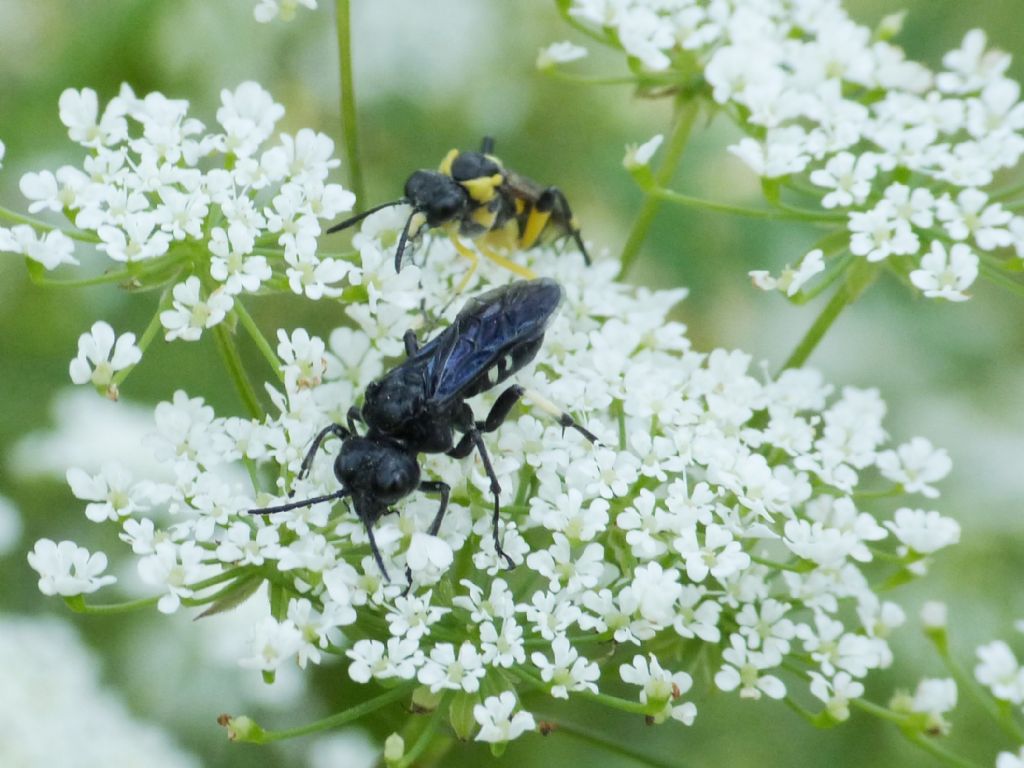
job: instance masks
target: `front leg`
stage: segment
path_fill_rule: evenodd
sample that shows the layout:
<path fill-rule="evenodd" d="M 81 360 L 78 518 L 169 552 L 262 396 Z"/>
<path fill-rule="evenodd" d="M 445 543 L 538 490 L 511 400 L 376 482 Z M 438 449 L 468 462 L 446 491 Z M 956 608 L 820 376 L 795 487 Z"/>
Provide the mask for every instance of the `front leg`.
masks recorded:
<path fill-rule="evenodd" d="M 355 425 L 357 423 L 365 423 L 359 408 L 355 406 L 351 406 L 347 412 L 347 420 L 349 431 L 353 434 L 358 434 Z"/>
<path fill-rule="evenodd" d="M 350 429 L 347 429 L 341 425 L 337 424 L 332 424 L 322 430 L 316 437 L 313 442 L 311 447 L 304 458 L 295 480 L 301 480 L 308 476 L 315 456 L 320 448 L 322 443 L 327 437 L 332 435 L 344 440 L 348 438 L 354 430 L 350 419 L 349 423 Z M 293 495 L 294 490 L 289 493 L 289 496 Z"/>

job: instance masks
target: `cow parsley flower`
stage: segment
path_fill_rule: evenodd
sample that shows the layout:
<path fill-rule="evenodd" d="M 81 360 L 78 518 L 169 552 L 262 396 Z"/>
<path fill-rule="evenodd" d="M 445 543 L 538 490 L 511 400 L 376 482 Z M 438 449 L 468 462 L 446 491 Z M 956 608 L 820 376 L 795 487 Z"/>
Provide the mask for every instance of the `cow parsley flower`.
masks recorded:
<path fill-rule="evenodd" d="M 525 732 L 536 728 L 536 723 L 531 713 L 522 710 L 516 711 L 517 704 L 514 694 L 509 691 L 504 691 L 498 696 L 491 696 L 473 707 L 473 715 L 480 728 L 475 740 L 493 743 L 506 742 L 517 738 Z"/>
<path fill-rule="evenodd" d="M 115 576 L 101 575 L 107 566 L 107 556 L 102 552 L 90 553 L 87 549 L 78 546 L 72 541 L 63 541 L 56 543 L 48 539 L 40 539 L 36 543 L 33 551 L 28 554 L 28 563 L 39 575 L 39 590 L 46 595 L 60 595 L 64 597 L 71 597 L 92 593 L 104 586 L 116 582 Z"/>
<path fill-rule="evenodd" d="M 531 690 L 570 699 L 627 682 L 640 686 L 639 706 L 651 722 L 694 722 L 701 693 L 687 674 L 668 670 L 710 645 L 717 688 L 748 698 L 775 698 L 810 684 L 840 720 L 844 700 L 869 673 L 892 662 L 887 638 L 903 613 L 878 597 L 869 575 L 891 562 L 910 569 L 956 540 L 957 524 L 935 512 L 914 511 L 909 494 L 929 495 L 949 469 L 946 455 L 920 439 L 891 450 L 883 423 L 885 406 L 875 390 L 834 389 L 813 371 L 789 371 L 772 380 L 753 368 L 751 356 L 736 350 L 695 351 L 669 313 L 683 293 L 629 287 L 615 281 L 616 263 L 597 261 L 580 281 L 579 265 L 543 246 L 520 255 L 530 268 L 558 279 L 566 295 L 534 362 L 514 375 L 531 392 L 486 441 L 501 491 L 498 537 L 516 567 L 510 570 L 494 549 L 492 485 L 476 455 L 459 460 L 431 453 L 420 457 L 422 476 L 451 486 L 448 511 L 435 535 L 428 533 L 439 506 L 433 494 L 411 494 L 374 522 L 372 532 L 387 574 L 370 554 L 368 528 L 341 499 L 256 518 L 246 510 L 337 493 L 332 436 L 298 479 L 311 443 L 327 423 L 344 423 L 369 383 L 404 353 L 403 332 L 422 327 L 421 306 L 446 307 L 437 323 L 449 323 L 464 300 L 448 301 L 466 266 L 447 238 L 428 238 L 430 269 L 393 271 L 394 246 L 406 220 L 388 209 L 366 219 L 346 281 L 353 290 L 343 309 L 349 323 L 323 339 L 300 328 L 280 329 L 275 357 L 280 376 L 266 387 L 273 410 L 257 420 L 219 416 L 203 398 L 180 391 L 153 411 L 153 434 L 139 448 L 173 471 L 161 478 L 105 467 L 67 474 L 89 517 L 109 526 L 165 613 L 212 604 L 233 585 L 270 581 L 283 611 L 256 620 L 250 645 L 239 639 L 239 663 L 269 675 L 292 664 L 307 667 L 341 655 L 351 680 L 368 686 L 423 685 L 417 700 L 505 691 L 450 715 L 458 732 L 497 744 L 533 729 L 533 718 L 517 709 L 517 694 Z M 856 494 L 885 482 L 903 486 L 875 516 L 859 507 Z M 600 441 L 593 445 L 534 404 L 565 405 Z M 484 285 L 503 284 L 509 276 L 494 264 L 481 263 L 477 274 Z M 491 389 L 469 401 L 480 418 L 500 393 Z"/>
<path fill-rule="evenodd" d="M 135 334 L 126 333 L 116 337 L 111 326 L 102 320 L 93 324 L 90 332 L 81 336 L 78 343 L 78 355 L 70 362 L 69 371 L 71 379 L 75 384 L 90 383 L 99 390 L 104 391 L 114 400 L 117 396 L 117 388 L 113 384 L 114 374 L 138 363 L 142 356 L 142 350 L 137 346 Z"/>
<path fill-rule="evenodd" d="M 322 219 L 333 220 L 354 205 L 354 195 L 327 178 L 339 164 L 330 137 L 308 129 L 274 135 L 284 110 L 261 85 L 251 81 L 221 92 L 221 103 L 211 130 L 189 114 L 189 103 L 154 92 L 140 97 L 126 84 L 104 106 L 93 89 L 66 89 L 59 98 L 58 111 L 70 139 L 84 149 L 81 164 L 25 173 L 19 182 L 30 212 L 47 211 L 65 215 L 71 228 L 38 229 L 22 224 L 0 230 L 0 250 L 30 258 L 48 270 L 79 263 L 75 249 L 92 249 L 112 262 L 113 274 L 136 289 L 158 289 L 164 292 L 158 315 L 167 340 L 197 341 L 204 330 L 237 317 L 243 297 L 259 292 L 274 278 L 286 279 L 295 291 L 313 298 L 340 295 L 339 280 L 360 281 L 359 268 L 348 260 L 318 257 L 316 243 Z M 143 347 L 128 333 L 114 342 L 108 326 L 98 324 L 82 342 L 70 375 L 77 384 L 89 381 L 112 397 L 111 375 L 137 362 Z M 288 17 L 298 3 L 315 8 L 315 0 L 266 1 L 266 11 Z"/>
<path fill-rule="evenodd" d="M 763 180 L 768 203 L 780 215 L 832 227 L 822 254 L 823 268 L 852 269 L 857 261 L 845 258 L 849 253 L 898 272 L 927 297 L 961 301 L 977 274 L 976 251 L 994 254 L 990 266 L 1014 280 L 1017 271 L 1006 249 L 1024 250 L 1019 234 L 1024 228 L 1018 189 L 1011 200 L 995 200 L 989 188 L 1000 171 L 1016 166 L 1024 153 L 1024 105 L 1019 84 L 1007 76 L 1011 56 L 990 48 L 982 30 L 969 30 L 958 48 L 945 54 L 938 72 L 912 60 L 892 41 L 901 26 L 886 18 L 874 31 L 854 21 L 839 2 L 671 3 L 625 0 L 613 3 L 568 0 L 563 11 L 573 24 L 589 26 L 593 38 L 624 54 L 638 89 L 646 95 L 682 94 L 684 107 L 694 112 L 703 100 L 719 114 L 729 115 L 743 135 L 728 150 Z M 796 296 L 789 267 L 776 280 L 765 269 L 752 272 L 756 286 Z M 624 163 L 645 190 L 659 191 L 638 150 L 629 150 Z M 945 263 L 947 237 L 964 246 Z M 693 195 L 667 196 L 679 204 L 699 206 Z M 662 89 L 662 82 L 683 83 L 682 89 Z M 813 273 L 800 273 L 802 285 Z"/>

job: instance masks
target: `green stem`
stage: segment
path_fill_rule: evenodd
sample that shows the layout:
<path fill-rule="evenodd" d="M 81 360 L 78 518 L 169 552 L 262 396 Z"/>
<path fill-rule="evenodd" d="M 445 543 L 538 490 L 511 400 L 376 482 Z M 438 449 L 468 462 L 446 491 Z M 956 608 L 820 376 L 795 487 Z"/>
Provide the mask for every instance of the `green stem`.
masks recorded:
<path fill-rule="evenodd" d="M 126 602 L 100 605 L 90 605 L 85 603 L 84 596 L 79 595 L 72 597 L 65 598 L 65 602 L 70 609 L 77 613 L 91 615 L 111 615 L 132 612 L 155 605 L 163 595 L 158 595 Z"/>
<path fill-rule="evenodd" d="M 57 226 L 48 224 L 42 221 L 26 215 L 21 214 L 6 208 L 0 206 L 0 217 L 16 224 L 25 224 L 40 232 L 60 231 L 67 236 L 75 240 L 90 243 L 100 243 L 100 238 L 95 235 L 73 230 L 65 230 Z"/>
<path fill-rule="evenodd" d="M 157 308 L 138 343 L 139 350 L 144 354 L 147 349 L 162 327 L 160 320 L 160 314 L 171 302 L 172 290 L 168 287 L 158 303 Z M 131 372 L 137 367 L 138 362 L 119 371 L 112 377 L 111 386 L 115 392 L 126 379 Z"/>
<path fill-rule="evenodd" d="M 408 768 L 414 764 L 432 742 L 433 738 L 436 733 L 443 711 L 447 708 L 440 703 L 431 714 L 427 723 L 412 745 L 395 765 L 395 768 Z"/>
<path fill-rule="evenodd" d="M 945 764 L 959 768 L 983 768 L 979 763 L 959 756 L 940 746 L 931 738 L 913 730 L 912 732 L 904 732 L 905 737 L 912 743 Z"/>
<path fill-rule="evenodd" d="M 582 691 L 573 691 L 572 696 L 591 701 L 622 711 L 646 716 L 652 714 L 651 707 L 638 701 L 627 700 L 606 694 L 584 690 Z M 510 671 L 523 681 L 536 689 L 546 693 L 550 691 L 551 685 L 545 682 L 524 669 L 514 666 Z"/>
<path fill-rule="evenodd" d="M 698 100 L 691 98 L 678 101 L 676 119 L 662 163 L 654 177 L 656 187 L 662 187 L 669 182 L 681 158 L 693 127 L 700 111 L 700 104 Z M 618 276 L 620 280 L 626 277 L 638 257 L 660 203 L 660 198 L 651 190 L 646 190 L 640 210 L 627 238 L 620 259 L 621 264 Z"/>
<path fill-rule="evenodd" d="M 919 731 L 913 730 L 907 727 L 908 717 L 863 699 L 852 699 L 851 705 L 871 715 L 893 723 L 900 728 L 900 732 L 913 744 L 927 752 L 946 764 L 963 768 L 981 768 L 978 764 L 960 757 L 939 746 Z"/>
<path fill-rule="evenodd" d="M 554 726 L 553 734 L 565 733 L 580 740 L 602 748 L 610 752 L 633 760 L 643 765 L 651 766 L 655 768 L 685 768 L 685 764 L 676 759 L 667 760 L 640 752 L 629 745 L 620 743 L 590 729 L 576 724 L 563 721 L 540 714 L 537 719 L 541 720 Z"/>
<path fill-rule="evenodd" d="M 242 401 L 252 418 L 263 422 L 264 414 L 255 391 L 247 376 L 236 346 L 230 337 L 224 323 L 222 322 L 213 327 L 213 334 L 218 350 Z"/>
<path fill-rule="evenodd" d="M 986 712 L 993 721 L 1016 743 L 1024 743 L 1024 730 L 1019 727 L 1009 712 L 1002 711 L 994 698 L 974 680 L 953 657 L 949 649 L 948 636 L 944 630 L 926 632 L 932 642 L 941 660 L 956 682 L 959 689 L 968 693 Z"/>
<path fill-rule="evenodd" d="M 775 209 L 757 209 L 690 196 L 657 186 L 648 192 L 659 199 L 675 203 L 682 206 L 767 220 L 794 220 L 824 223 L 831 223 L 843 220 L 846 217 L 838 218 L 833 214 L 816 212 L 782 205 Z"/>
<path fill-rule="evenodd" d="M 363 210 L 365 202 L 363 178 L 358 149 L 357 116 L 353 81 L 350 6 L 350 0 L 336 0 L 336 33 L 338 44 L 340 87 L 340 105 L 343 135 L 349 174 L 349 185 L 356 198 L 354 211 L 359 212 Z"/>
<path fill-rule="evenodd" d="M 887 708 L 864 699 L 857 698 L 850 701 L 851 705 L 877 718 L 891 722 L 902 728 L 905 724 L 907 719 L 905 715 L 894 712 Z"/>
<path fill-rule="evenodd" d="M 878 275 L 879 265 L 860 259 L 851 266 L 844 281 L 837 290 L 783 366 L 782 370 L 803 366 L 825 334 L 848 305 L 853 303 Z"/>
<path fill-rule="evenodd" d="M 237 734 L 237 740 L 251 743 L 264 744 L 293 738 L 335 728 L 361 718 L 409 695 L 413 686 L 407 685 L 397 687 L 363 703 L 314 722 L 296 728 L 273 731 L 265 731 L 257 726 L 251 731 Z"/>
<path fill-rule="evenodd" d="M 283 375 L 279 359 L 269 342 L 259 329 L 255 322 L 241 302 L 236 299 L 234 309 L 239 320 L 257 347 L 269 364 L 279 380 L 283 381 Z"/>

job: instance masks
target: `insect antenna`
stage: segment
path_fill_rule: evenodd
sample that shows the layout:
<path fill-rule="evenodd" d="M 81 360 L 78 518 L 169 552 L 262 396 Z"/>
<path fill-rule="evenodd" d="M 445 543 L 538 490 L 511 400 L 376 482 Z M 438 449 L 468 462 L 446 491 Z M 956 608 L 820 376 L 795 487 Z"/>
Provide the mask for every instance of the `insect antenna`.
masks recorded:
<path fill-rule="evenodd" d="M 400 271 L 402 258 L 409 238 L 409 233 L 413 220 L 421 211 L 415 207 L 407 220 L 400 237 L 395 257 L 395 269 L 396 273 Z"/>
<path fill-rule="evenodd" d="M 368 210 L 334 225 L 326 230 L 326 234 L 330 234 L 353 226 L 372 214 L 389 207 L 405 204 L 409 202 L 405 197 L 397 200 L 384 203 L 373 207 Z"/>
<path fill-rule="evenodd" d="M 322 502 L 336 500 L 344 497 L 350 494 L 349 489 L 344 488 L 331 494 L 294 502 L 287 503 L 282 505 L 258 509 L 252 509 L 247 511 L 248 514 L 259 515 L 269 514 L 286 511 L 298 508 L 311 506 Z"/>

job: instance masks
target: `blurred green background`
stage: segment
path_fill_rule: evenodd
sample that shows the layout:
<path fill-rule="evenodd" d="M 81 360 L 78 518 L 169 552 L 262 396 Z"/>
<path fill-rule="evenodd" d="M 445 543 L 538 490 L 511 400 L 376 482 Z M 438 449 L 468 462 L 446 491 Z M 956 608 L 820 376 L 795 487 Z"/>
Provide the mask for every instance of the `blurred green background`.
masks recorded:
<path fill-rule="evenodd" d="M 668 129 L 669 103 L 637 99 L 627 87 L 585 88 L 547 80 L 532 69 L 538 48 L 559 39 L 582 40 L 559 21 L 551 2 L 486 0 L 353 0 L 356 91 L 368 203 L 394 198 L 412 168 L 433 166 L 451 146 L 474 147 L 485 132 L 496 137 L 498 153 L 510 167 L 565 190 L 595 250 L 616 257 L 641 197 L 620 165 L 624 146 Z M 928 579 L 895 595 L 911 616 L 895 644 L 897 666 L 869 681 L 868 696 L 885 701 L 894 686 L 913 687 L 920 676 L 945 676 L 916 631 L 916 609 L 925 598 L 949 601 L 956 654 L 973 667 L 973 647 L 996 636 L 1011 637 L 1013 619 L 1024 616 L 1021 466 L 1024 459 L 1024 315 L 1018 298 L 980 282 L 966 306 L 923 300 L 885 279 L 843 316 L 811 360 L 835 385 L 878 386 L 890 409 L 887 425 L 897 443 L 919 433 L 950 450 L 956 468 L 936 506 L 963 526 L 962 545 L 940 557 Z M 66 371 L 80 335 L 98 318 L 140 334 L 156 306 L 154 295 L 126 295 L 114 289 L 44 290 L 32 285 L 19 258 L 0 259 L 0 352 L 4 417 L 0 421 L 0 491 L 19 507 L 25 527 L 19 544 L 0 561 L 0 612 L 27 615 L 54 613 L 71 620 L 100 658 L 104 683 L 120 691 L 138 718 L 159 723 L 206 765 L 311 765 L 310 740 L 267 751 L 228 745 L 213 719 L 227 708 L 256 714 L 273 727 L 298 724 L 343 706 L 353 690 L 340 666 L 316 670 L 268 700 L 251 673 L 233 669 L 230 648 L 213 664 L 208 643 L 244 645 L 244 625 L 205 642 L 187 616 L 71 617 L 59 601 L 40 597 L 23 553 L 42 536 L 113 550 L 107 530 L 88 524 L 64 483 L 43 473 L 48 457 L 16 446 L 26 435 L 54 428 L 54 399 L 71 385 Z M 192 101 L 191 114 L 212 126 L 221 89 L 255 78 L 288 108 L 281 130 L 315 127 L 340 140 L 333 7 L 299 12 L 294 23 L 259 25 L 252 20 L 253 0 L 1 0 L 0 5 L 0 137 L 8 148 L 0 178 L 0 205 L 25 211 L 17 181 L 23 173 L 80 161 L 57 116 L 57 98 L 66 87 L 92 87 L 105 102 L 126 81 L 140 94 L 153 90 Z M 748 269 L 778 269 L 802 255 L 815 234 L 801 227 L 663 207 L 632 278 L 643 285 L 687 285 L 692 293 L 678 311 L 698 348 L 740 347 L 777 368 L 810 324 L 818 307 L 794 308 L 749 286 Z M 927 766 L 932 760 L 906 746 L 894 730 L 861 714 L 835 731 L 815 731 L 780 704 L 745 704 L 718 694 L 702 705 L 696 726 L 652 728 L 598 709 L 574 709 L 571 718 L 600 727 L 652 754 L 688 766 Z M 885 14 L 908 9 L 902 43 L 910 55 L 934 67 L 973 25 L 986 29 L 993 44 L 1012 53 L 1024 48 L 1020 0 L 911 0 L 896 4 L 872 0 L 845 3 L 855 19 L 872 26 Z M 155 345 L 122 390 L 125 400 L 152 404 L 180 389 L 205 396 L 224 415 L 241 412 L 209 338 L 198 344 Z M 757 203 L 758 180 L 724 149 L 736 136 L 725 120 L 699 125 L 675 180 L 675 188 L 707 198 Z M 264 330 L 301 326 L 322 333 L 337 323 L 338 309 L 289 297 L 252 302 L 252 312 Z M 559 736 L 526 738 L 510 746 L 504 765 L 550 765 L 561 759 L 599 759 L 606 766 L 634 764 Z M 955 717 L 955 744 L 991 765 L 995 749 L 1011 748 L 967 706 Z M 621 74 L 621 58 L 599 51 L 577 68 L 596 74 Z M 470 746 L 449 756 L 446 765 L 476 765 L 488 758 L 485 749 Z M 379 739 L 399 724 L 380 720 L 370 725 Z M 1011 67 L 1016 80 L 1024 74 L 1024 56 Z"/>

